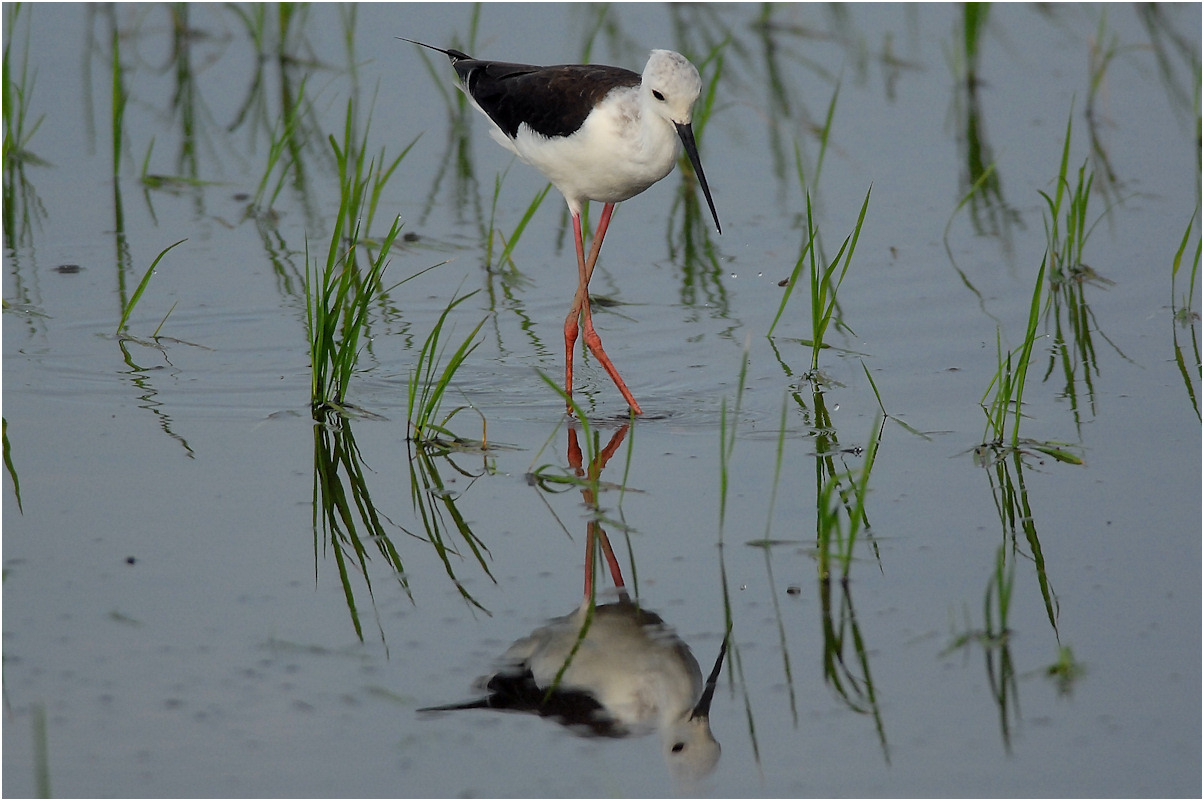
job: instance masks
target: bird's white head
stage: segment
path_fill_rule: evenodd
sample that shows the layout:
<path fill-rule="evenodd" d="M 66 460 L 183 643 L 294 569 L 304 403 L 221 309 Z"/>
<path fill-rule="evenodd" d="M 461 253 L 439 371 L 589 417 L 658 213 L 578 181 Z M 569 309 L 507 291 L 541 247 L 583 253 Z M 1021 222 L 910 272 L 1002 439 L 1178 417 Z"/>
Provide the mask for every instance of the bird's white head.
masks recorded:
<path fill-rule="evenodd" d="M 702 86 L 700 75 L 692 63 L 679 53 L 667 50 L 658 49 L 652 51 L 642 75 L 641 91 L 645 96 L 645 104 L 656 114 L 677 125 L 690 123 L 692 119 L 692 107 L 700 94 Z"/>
<path fill-rule="evenodd" d="M 662 751 L 671 774 L 676 781 L 687 785 L 701 780 L 714 771 L 720 757 L 721 749 L 711 730 L 706 715 L 680 720 L 662 729 L 661 736 Z"/>
<path fill-rule="evenodd" d="M 677 52 L 657 49 L 652 51 L 641 78 L 641 105 L 645 112 L 656 115 L 670 123 L 676 131 L 693 166 L 718 230 L 721 234 L 721 226 L 699 157 L 692 127 L 692 115 L 693 105 L 701 93 L 702 84 L 700 76 L 693 64 Z"/>

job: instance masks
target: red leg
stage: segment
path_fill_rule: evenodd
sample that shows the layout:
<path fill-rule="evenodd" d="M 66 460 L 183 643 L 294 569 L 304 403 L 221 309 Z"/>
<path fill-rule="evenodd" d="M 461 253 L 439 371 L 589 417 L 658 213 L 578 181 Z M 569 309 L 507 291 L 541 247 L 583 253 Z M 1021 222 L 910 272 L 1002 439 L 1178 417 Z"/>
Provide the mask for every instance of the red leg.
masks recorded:
<path fill-rule="evenodd" d="M 582 299 L 586 294 L 590 271 L 587 271 L 584 251 L 581 218 L 579 212 L 572 212 L 572 219 L 579 272 L 579 284 L 571 307 L 565 321 L 564 334 L 566 354 L 565 363 L 565 393 L 571 397 L 573 390 L 573 367 L 575 352 L 575 343 L 578 336 Z M 568 409 L 571 413 L 571 404 Z"/>
<path fill-rule="evenodd" d="M 573 215 L 574 229 L 576 240 L 579 271 L 579 285 L 565 327 L 566 355 L 566 393 L 571 394 L 573 347 L 578 334 L 578 318 L 582 321 L 585 343 L 610 376 L 635 414 L 642 414 L 642 410 L 604 350 L 599 336 L 593 326 L 588 293 L 588 284 L 600 253 L 601 246 L 616 204 L 606 202 L 598 224 L 587 260 L 584 255 L 580 215 Z"/>

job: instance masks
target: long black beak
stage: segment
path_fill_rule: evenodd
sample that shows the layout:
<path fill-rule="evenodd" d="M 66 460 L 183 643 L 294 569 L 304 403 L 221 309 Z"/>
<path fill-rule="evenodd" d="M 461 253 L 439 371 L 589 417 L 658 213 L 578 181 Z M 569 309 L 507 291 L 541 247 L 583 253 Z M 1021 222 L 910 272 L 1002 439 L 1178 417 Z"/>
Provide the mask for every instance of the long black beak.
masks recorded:
<path fill-rule="evenodd" d="M 717 682 L 726 653 L 730 629 L 724 639 L 718 656 L 711 672 L 706 682 L 703 693 L 691 714 L 691 719 L 708 717 L 710 707 L 716 687 Z"/>
<path fill-rule="evenodd" d="M 722 233 L 721 227 L 700 160 L 692 127 L 690 123 L 674 123 L 687 155 L 690 160 L 699 181 L 716 224 L 718 233 Z"/>

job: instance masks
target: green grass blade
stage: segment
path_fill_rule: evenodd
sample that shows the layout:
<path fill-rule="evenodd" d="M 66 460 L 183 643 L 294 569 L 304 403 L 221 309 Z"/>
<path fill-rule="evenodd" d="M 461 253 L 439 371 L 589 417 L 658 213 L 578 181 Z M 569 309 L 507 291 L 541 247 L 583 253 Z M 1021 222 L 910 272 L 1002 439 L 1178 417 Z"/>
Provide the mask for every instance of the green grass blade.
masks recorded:
<path fill-rule="evenodd" d="M 182 239 L 161 251 L 153 261 L 140 282 L 123 311 L 116 333 L 120 335 L 124 329 L 130 315 L 146 288 L 158 264 L 167 252 L 188 240 Z"/>

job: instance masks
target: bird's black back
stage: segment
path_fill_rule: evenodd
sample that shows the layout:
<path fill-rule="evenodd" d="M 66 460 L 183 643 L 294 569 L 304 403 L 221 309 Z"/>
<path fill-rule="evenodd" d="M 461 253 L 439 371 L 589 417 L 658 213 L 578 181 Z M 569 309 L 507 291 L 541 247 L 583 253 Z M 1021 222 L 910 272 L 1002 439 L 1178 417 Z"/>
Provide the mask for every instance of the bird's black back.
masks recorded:
<path fill-rule="evenodd" d="M 642 82 L 640 74 L 618 67 L 599 65 L 562 65 L 546 67 L 471 59 L 459 51 L 448 51 L 449 56 L 466 90 L 481 108 L 508 137 L 515 138 L 521 124 L 526 124 L 536 132 L 549 137 L 569 136 L 580 128 L 591 111 L 612 89 L 637 86 Z"/>

